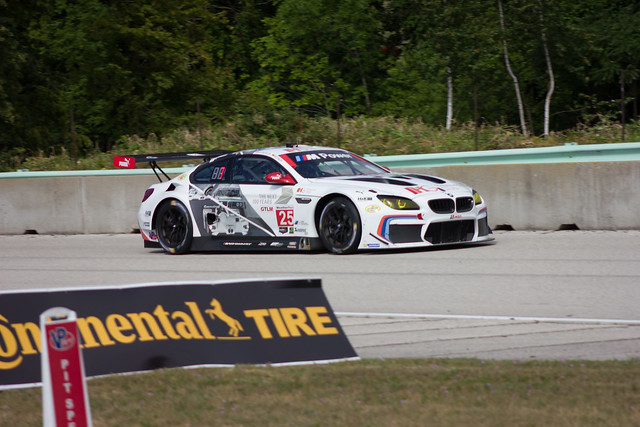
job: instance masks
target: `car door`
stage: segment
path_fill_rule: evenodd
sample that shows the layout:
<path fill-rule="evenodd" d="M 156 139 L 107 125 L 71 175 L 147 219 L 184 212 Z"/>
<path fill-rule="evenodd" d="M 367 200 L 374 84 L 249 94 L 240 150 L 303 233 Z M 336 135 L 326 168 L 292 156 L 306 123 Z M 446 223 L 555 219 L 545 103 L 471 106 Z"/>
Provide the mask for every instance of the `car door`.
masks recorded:
<path fill-rule="evenodd" d="M 250 224 L 244 213 L 245 202 L 241 197 L 239 185 L 231 183 L 232 170 L 234 161 L 234 157 L 225 157 L 201 166 L 190 176 L 191 185 L 189 194 L 191 207 L 198 230 L 202 236 L 224 236 L 229 235 L 244 236 L 250 233 Z"/>
<path fill-rule="evenodd" d="M 278 173 L 283 176 L 287 175 L 287 170 L 271 158 L 260 156 L 252 156 L 248 155 L 237 158 L 233 168 L 232 183 L 240 185 L 240 192 L 248 203 L 247 210 L 252 212 L 256 216 L 260 217 L 262 223 L 272 232 L 274 237 L 282 237 L 295 234 L 295 206 L 293 200 L 293 194 L 294 186 L 286 184 L 275 184 L 267 181 L 266 176 L 273 173 Z"/>

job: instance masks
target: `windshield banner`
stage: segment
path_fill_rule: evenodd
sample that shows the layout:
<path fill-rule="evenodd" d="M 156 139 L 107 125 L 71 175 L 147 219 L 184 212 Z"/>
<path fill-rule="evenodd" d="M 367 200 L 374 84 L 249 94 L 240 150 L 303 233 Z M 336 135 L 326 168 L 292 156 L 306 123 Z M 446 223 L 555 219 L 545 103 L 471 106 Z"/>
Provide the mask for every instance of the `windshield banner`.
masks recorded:
<path fill-rule="evenodd" d="M 147 284 L 105 288 L 59 289 L 0 293 L 0 389 L 14 388 L 38 385 L 41 381 L 39 316 L 50 307 L 64 306 L 77 313 L 77 326 L 87 377 L 110 374 L 145 371 L 160 368 L 195 366 L 231 366 L 237 364 L 275 364 L 316 363 L 358 358 L 336 318 L 321 287 L 321 280 L 304 278 L 223 282 Z"/>

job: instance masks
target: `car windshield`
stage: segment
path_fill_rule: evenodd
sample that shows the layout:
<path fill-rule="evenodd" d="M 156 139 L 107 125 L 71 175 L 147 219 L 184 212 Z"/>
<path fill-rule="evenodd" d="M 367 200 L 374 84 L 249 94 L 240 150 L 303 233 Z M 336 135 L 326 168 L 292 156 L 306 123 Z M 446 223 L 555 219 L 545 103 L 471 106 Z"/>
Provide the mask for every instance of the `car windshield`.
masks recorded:
<path fill-rule="evenodd" d="M 388 173 L 386 170 L 354 154 L 342 151 L 331 151 L 321 152 L 294 153 L 283 156 L 292 167 L 301 175 L 306 178 L 328 177 L 335 176 L 377 175 Z"/>

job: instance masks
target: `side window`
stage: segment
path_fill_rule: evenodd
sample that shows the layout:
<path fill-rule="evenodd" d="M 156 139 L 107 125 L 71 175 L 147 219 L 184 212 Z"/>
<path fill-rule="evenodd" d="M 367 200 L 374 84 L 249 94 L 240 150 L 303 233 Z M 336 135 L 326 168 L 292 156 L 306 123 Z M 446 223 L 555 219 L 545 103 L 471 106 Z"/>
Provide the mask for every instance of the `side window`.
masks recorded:
<path fill-rule="evenodd" d="M 222 183 L 229 182 L 231 159 L 224 159 L 203 166 L 193 173 L 190 180 L 194 183 L 209 183 L 218 182 Z"/>
<path fill-rule="evenodd" d="M 273 160 L 266 158 L 246 156 L 236 159 L 233 170 L 233 177 L 232 179 L 234 183 L 244 183 L 267 184 L 265 177 L 270 173 L 275 172 L 279 172 L 285 175 L 286 171 Z"/>

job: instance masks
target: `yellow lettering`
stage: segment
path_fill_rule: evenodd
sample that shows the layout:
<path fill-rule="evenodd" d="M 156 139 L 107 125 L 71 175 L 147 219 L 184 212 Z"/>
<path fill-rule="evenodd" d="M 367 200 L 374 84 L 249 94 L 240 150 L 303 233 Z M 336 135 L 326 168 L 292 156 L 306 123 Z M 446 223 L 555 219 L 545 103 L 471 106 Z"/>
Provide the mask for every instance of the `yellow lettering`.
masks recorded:
<path fill-rule="evenodd" d="M 277 308 L 270 308 L 269 313 L 274 325 L 280 337 L 290 337 L 290 335 Z"/>
<path fill-rule="evenodd" d="M 110 337 L 104 325 L 100 319 L 94 316 L 89 316 L 85 318 L 77 318 L 77 327 L 81 334 L 83 343 L 83 348 L 90 348 L 102 346 L 113 345 L 117 344 Z M 92 332 L 92 328 L 100 341 L 98 344 Z"/>
<path fill-rule="evenodd" d="M 187 313 L 180 311 L 176 311 L 171 314 L 171 318 L 175 320 L 180 320 L 176 325 L 176 329 L 178 333 L 182 338 L 187 339 L 203 339 L 203 337 L 200 333 L 193 320 Z"/>
<path fill-rule="evenodd" d="M 153 314 L 159 319 L 162 326 L 169 337 L 170 338 L 175 340 L 181 338 L 175 331 L 171 323 L 168 318 L 169 313 L 159 304 L 154 311 Z"/>
<path fill-rule="evenodd" d="M 164 340 L 169 339 L 163 333 L 155 319 L 150 313 L 143 312 L 139 313 L 127 313 L 127 315 L 131 320 L 138 334 L 139 341 L 153 341 L 154 339 L 159 340 Z M 149 333 L 149 329 L 153 335 L 153 338 Z"/>
<path fill-rule="evenodd" d="M 41 345 L 40 330 L 39 326 L 33 322 L 29 322 L 24 324 L 11 324 L 16 333 L 22 349 L 21 354 L 26 355 L 37 354 L 40 350 Z"/>
<path fill-rule="evenodd" d="M 126 335 L 122 332 L 126 331 L 130 331 L 134 328 L 131 323 L 125 316 L 117 314 L 111 314 L 106 319 L 106 326 L 109 332 L 114 339 L 120 343 L 129 344 L 136 340 L 136 334 L 131 334 Z"/>
<path fill-rule="evenodd" d="M 185 302 L 185 304 L 190 309 L 192 316 L 205 339 L 215 339 L 215 336 L 211 334 L 211 333 L 205 322 L 197 305 L 195 302 Z"/>
<path fill-rule="evenodd" d="M 265 318 L 270 315 L 266 309 L 255 309 L 253 310 L 245 310 L 244 313 L 247 318 L 252 318 L 254 321 L 263 339 L 267 339 L 274 338 L 270 331 L 266 323 Z"/>
<path fill-rule="evenodd" d="M 334 327 L 327 327 L 324 325 L 332 322 L 332 319 L 328 316 L 326 314 L 328 311 L 326 307 L 322 306 L 314 306 L 312 307 L 306 307 L 306 310 L 309 316 L 309 318 L 316 332 L 320 335 L 331 335 L 339 333 L 338 329 Z"/>
<path fill-rule="evenodd" d="M 303 310 L 295 307 L 289 308 L 281 308 L 280 312 L 292 336 L 297 337 L 301 336 L 300 329 L 307 335 L 312 336 L 317 335 L 312 328 L 308 326 L 306 322 L 307 318 Z"/>
<path fill-rule="evenodd" d="M 0 369 L 5 370 L 12 369 L 20 365 L 23 359 L 22 355 L 18 355 L 18 344 L 14 335 L 8 327 L 0 323 L 0 358 L 5 359 L 14 359 L 9 361 L 0 360 Z M 9 322 L 4 316 L 0 315 L 0 321 L 7 323 Z"/>

